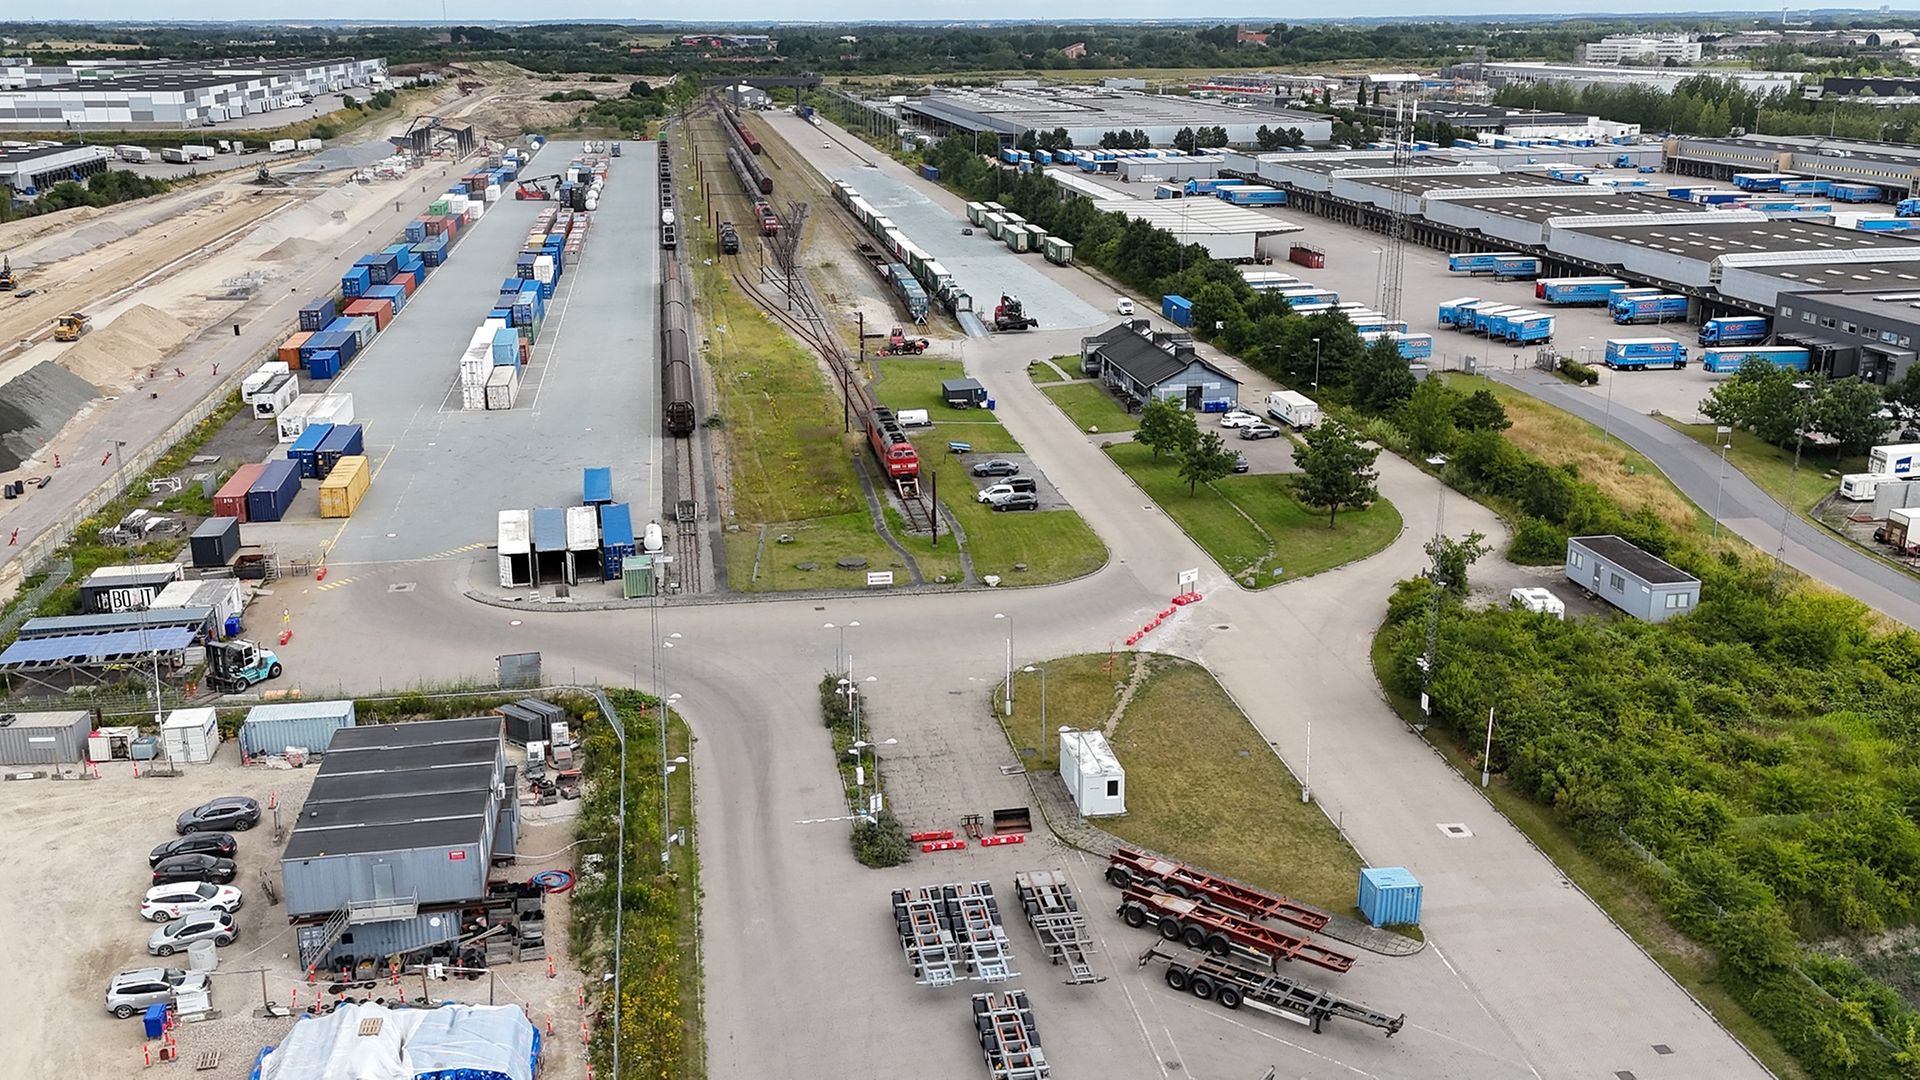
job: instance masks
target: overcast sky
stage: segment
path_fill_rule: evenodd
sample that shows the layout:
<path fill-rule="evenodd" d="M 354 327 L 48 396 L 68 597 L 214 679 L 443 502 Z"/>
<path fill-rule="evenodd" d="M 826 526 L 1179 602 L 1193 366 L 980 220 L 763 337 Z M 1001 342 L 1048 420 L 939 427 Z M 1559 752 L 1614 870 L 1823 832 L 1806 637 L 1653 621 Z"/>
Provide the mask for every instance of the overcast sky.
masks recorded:
<path fill-rule="evenodd" d="M 385 0 L 332 0 L 271 5 L 273 18 L 386 19 L 442 21 L 444 10 L 453 21 L 615 19 L 696 15 L 689 7 L 665 12 L 642 5 L 601 0 L 558 0 L 531 5 L 519 0 Z M 941 0 L 904 6 L 895 0 L 720 0 L 698 6 L 697 16 L 733 20 L 752 20 L 987 19 L 1019 18 L 1021 7 L 967 0 Z M 1753 0 L 1690 0 L 1682 6 L 1666 0 L 1382 0 L 1365 8 L 1367 16 L 1441 15 L 1465 12 L 1488 14 L 1582 14 L 1597 11 L 1644 13 L 1673 12 L 1677 7 L 1691 11 L 1757 10 Z M 257 19 L 266 13 L 258 0 L 214 0 L 139 2 L 132 0 L 70 0 L 54 9 L 15 10 L 11 17 L 56 15 L 64 19 Z M 1027 9 L 1024 13 L 1051 19 L 1197 17 L 1208 8 L 1182 10 L 1149 0 L 1055 0 L 1040 9 Z M 1251 5 L 1235 14 L 1220 13 L 1222 22 L 1285 21 L 1302 13 L 1297 5 Z"/>

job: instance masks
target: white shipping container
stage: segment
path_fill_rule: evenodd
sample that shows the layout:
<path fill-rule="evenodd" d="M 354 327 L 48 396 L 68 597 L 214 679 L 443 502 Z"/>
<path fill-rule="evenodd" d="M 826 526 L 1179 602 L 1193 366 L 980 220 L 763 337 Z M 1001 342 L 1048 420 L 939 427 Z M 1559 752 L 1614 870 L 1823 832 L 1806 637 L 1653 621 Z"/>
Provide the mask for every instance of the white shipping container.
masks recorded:
<path fill-rule="evenodd" d="M 353 395 L 350 393 L 324 394 L 308 416 L 308 423 L 348 424 L 354 421 Z"/>
<path fill-rule="evenodd" d="M 191 160 L 211 160 L 217 155 L 214 147 L 203 145 L 187 145 L 182 148 Z"/>
<path fill-rule="evenodd" d="M 1316 402 L 1295 391 L 1282 390 L 1270 393 L 1265 401 L 1269 416 L 1295 428 L 1308 428 L 1316 425 L 1320 418 L 1320 410 Z"/>
<path fill-rule="evenodd" d="M 163 162 L 176 164 L 190 162 L 191 158 L 184 149 L 177 149 L 169 147 L 160 149 L 159 156 Z"/>
<path fill-rule="evenodd" d="M 216 711 L 211 708 L 177 709 L 169 715 L 162 727 L 162 750 L 165 757 L 172 762 L 205 763 L 213 759 L 220 741 Z"/>
<path fill-rule="evenodd" d="M 295 140 L 287 139 L 271 140 L 268 146 L 269 152 L 278 153 L 290 152 L 296 149 L 296 144 Z"/>
<path fill-rule="evenodd" d="M 255 393 L 272 383 L 275 378 L 288 376 L 290 372 L 289 364 L 279 361 L 272 361 L 264 364 L 254 372 L 244 378 L 241 387 L 243 401 L 250 400 Z"/>
<path fill-rule="evenodd" d="M 516 401 L 520 383 L 518 366 L 514 365 L 494 366 L 486 384 L 486 409 L 501 411 L 512 409 Z"/>
<path fill-rule="evenodd" d="M 486 391 L 484 383 L 471 384 L 464 382 L 461 385 L 462 409 L 469 411 L 484 411 L 486 407 Z"/>
<path fill-rule="evenodd" d="M 302 394 L 278 413 L 278 441 L 284 443 L 295 441 L 304 430 L 311 412 L 321 400 L 321 396 L 316 394 Z"/>
<path fill-rule="evenodd" d="M 261 389 L 247 399 L 252 408 L 254 417 L 263 419 L 277 416 L 299 398 L 298 381 L 290 375 L 276 377 L 276 381 Z"/>
<path fill-rule="evenodd" d="M 143 163 L 152 161 L 154 157 L 153 150 L 143 147 L 128 145 L 115 147 L 116 154 L 124 161 L 135 163 Z"/>
<path fill-rule="evenodd" d="M 590 506 L 572 506 L 566 508 L 565 520 L 567 549 L 571 551 L 593 551 L 599 548 L 598 508 Z"/>
<path fill-rule="evenodd" d="M 151 602 L 150 609 L 175 609 L 189 607 L 206 607 L 212 609 L 216 623 L 223 625 L 228 617 L 240 614 L 244 607 L 244 591 L 239 578 L 208 578 L 170 583 Z"/>
<path fill-rule="evenodd" d="M 310 139 L 297 140 L 296 149 L 300 151 L 317 151 L 323 148 L 323 141 L 319 139 Z"/>
<path fill-rule="evenodd" d="M 501 196 L 501 190 L 498 184 L 489 184 L 484 190 L 484 200 L 488 203 L 493 203 L 498 201 Z"/>
<path fill-rule="evenodd" d="M 530 584 L 530 574 L 520 571 L 531 558 L 530 531 L 530 511 L 523 509 L 498 511 L 497 548 L 500 586 L 510 588 Z"/>

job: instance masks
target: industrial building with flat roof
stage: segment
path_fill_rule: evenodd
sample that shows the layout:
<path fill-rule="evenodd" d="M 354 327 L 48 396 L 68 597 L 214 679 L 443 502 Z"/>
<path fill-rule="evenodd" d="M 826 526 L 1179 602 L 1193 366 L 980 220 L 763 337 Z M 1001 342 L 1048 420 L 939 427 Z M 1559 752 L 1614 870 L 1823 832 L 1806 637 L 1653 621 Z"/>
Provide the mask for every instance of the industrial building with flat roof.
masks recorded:
<path fill-rule="evenodd" d="M 1475 134 L 1501 134 L 1520 138 L 1601 139 L 1640 135 L 1640 125 L 1605 120 L 1597 116 L 1575 113 L 1563 113 L 1462 102 L 1424 100 L 1419 103 L 1419 118 L 1445 123 L 1458 130 Z M 1392 120 L 1395 104 L 1363 105 L 1360 112 L 1382 120 Z"/>
<path fill-rule="evenodd" d="M 1278 131 L 1297 128 L 1308 142 L 1323 143 L 1331 139 L 1331 120 L 1326 116 L 1260 106 L 1237 107 L 1191 97 L 1153 95 L 1094 87 L 976 88 L 939 87 L 925 97 L 910 97 L 897 105 L 904 120 L 931 133 L 963 132 L 989 134 L 1010 145 L 1027 132 L 1043 133 L 1064 129 L 1076 146 L 1096 147 L 1105 133 L 1144 131 L 1151 145 L 1171 146 L 1180 130 L 1221 126 L 1231 144 L 1254 144 L 1260 126 Z"/>
<path fill-rule="evenodd" d="M 385 82 L 385 59 L 293 59 L 202 63 L 167 61 L 110 65 L 104 62 L 55 66 L 16 65 L 0 60 L 0 128 L 35 130 L 99 128 L 187 128 L 300 106 L 303 97 Z"/>
<path fill-rule="evenodd" d="M 12 149 L 0 149 L 0 185 L 24 195 L 66 180 L 84 181 L 87 177 L 106 171 L 112 159 L 111 153 L 104 147 L 76 145 L 55 145 Z"/>
<path fill-rule="evenodd" d="M 1447 73 L 1479 78 L 1492 85 L 1560 84 L 1573 87 L 1638 85 L 1670 93 L 1683 81 L 1699 74 L 1686 68 L 1585 66 L 1526 61 L 1501 61 L 1458 65 Z M 1754 71 L 1728 68 L 1715 71 L 1716 76 L 1737 82 L 1745 90 L 1764 95 L 1778 89 L 1796 93 L 1803 74 L 1794 72 Z"/>
<path fill-rule="evenodd" d="M 1738 138 L 1672 138 L 1665 143 L 1665 156 L 1669 170 L 1679 175 L 1726 180 L 1739 173 L 1784 173 L 1816 179 L 1875 185 L 1885 192 L 1890 202 L 1920 192 L 1920 147 L 1871 141 L 1794 136 L 1745 136 Z"/>
<path fill-rule="evenodd" d="M 1915 362 L 1915 344 L 1920 341 L 1920 273 L 1902 287 L 1801 292 L 1781 298 L 1774 327 L 1779 343 L 1803 346 L 1814 352 L 1820 366 L 1836 377 L 1855 375 L 1882 386 L 1901 381 Z M 1920 272 L 1920 261 L 1912 267 Z"/>

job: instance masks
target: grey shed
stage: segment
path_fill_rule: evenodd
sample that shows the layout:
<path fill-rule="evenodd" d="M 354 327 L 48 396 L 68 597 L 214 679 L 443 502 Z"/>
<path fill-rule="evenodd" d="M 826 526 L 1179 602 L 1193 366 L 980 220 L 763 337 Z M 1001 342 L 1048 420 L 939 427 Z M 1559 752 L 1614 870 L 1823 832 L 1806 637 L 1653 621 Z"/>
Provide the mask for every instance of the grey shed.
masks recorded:
<path fill-rule="evenodd" d="M 1620 537 L 1608 535 L 1569 538 L 1564 572 L 1567 579 L 1640 620 L 1657 623 L 1692 611 L 1700 601 L 1700 580 Z"/>
<path fill-rule="evenodd" d="M 85 759 L 87 738 L 92 729 L 92 715 L 85 711 L 61 711 L 57 712 L 0 713 L 0 765 L 14 766 L 35 765 L 78 764 Z"/>

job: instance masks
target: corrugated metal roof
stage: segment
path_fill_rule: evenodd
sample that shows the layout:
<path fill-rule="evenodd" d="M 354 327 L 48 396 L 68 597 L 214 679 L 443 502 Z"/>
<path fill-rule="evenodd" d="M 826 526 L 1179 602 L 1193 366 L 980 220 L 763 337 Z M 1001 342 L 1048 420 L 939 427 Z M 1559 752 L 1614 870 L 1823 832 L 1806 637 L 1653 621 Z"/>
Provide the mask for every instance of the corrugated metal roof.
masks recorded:
<path fill-rule="evenodd" d="M 20 628 L 20 639 L 45 638 L 73 635 L 99 635 L 122 631 L 154 630 L 174 627 L 190 629 L 204 623 L 213 616 L 212 608 L 204 606 L 185 606 L 180 608 L 154 609 L 145 611 L 63 616 L 43 616 L 30 619 Z"/>
<path fill-rule="evenodd" d="M 167 627 L 140 631 L 123 631 L 106 634 L 75 635 L 19 640 L 0 653 L 0 669 L 21 668 L 76 662 L 103 662 L 158 652 L 184 650 L 193 640 L 192 631 L 183 628 Z"/>

